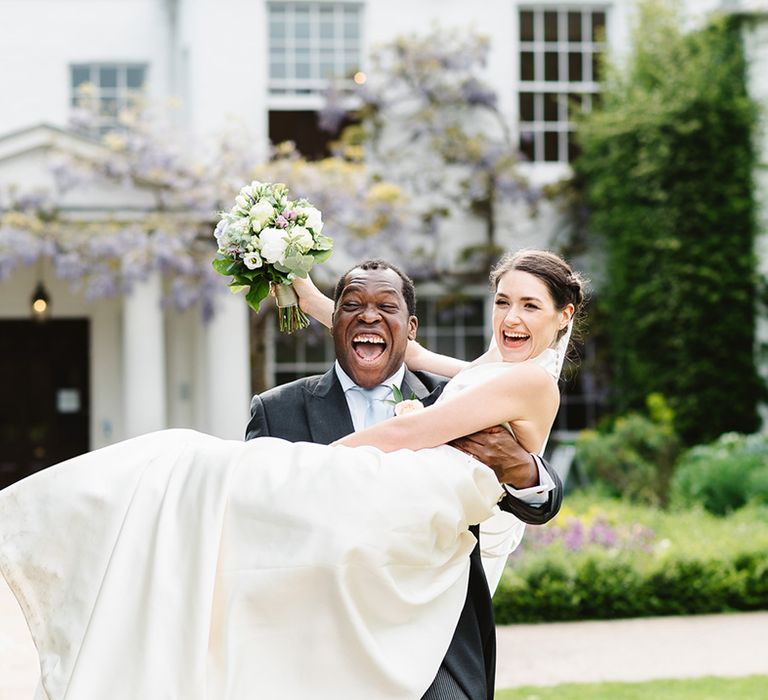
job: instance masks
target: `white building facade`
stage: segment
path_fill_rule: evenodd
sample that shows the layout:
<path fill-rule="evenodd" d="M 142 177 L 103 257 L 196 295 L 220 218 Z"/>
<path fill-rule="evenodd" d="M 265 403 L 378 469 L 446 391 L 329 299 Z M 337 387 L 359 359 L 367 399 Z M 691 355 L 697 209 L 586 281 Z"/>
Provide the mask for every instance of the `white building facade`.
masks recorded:
<path fill-rule="evenodd" d="M 529 158 L 525 174 L 541 185 L 568 175 L 574 125 L 567 104 L 574 96 L 587 108 L 598 91 L 598 55 L 606 50 L 620 54 L 628 45 L 634 3 L 630 0 L 608 2 L 487 0 L 476 4 L 447 0 L 0 0 L 0 188 L 36 189 L 52 187 L 49 158 L 57 150 L 75 152 L 92 146 L 66 130 L 79 86 L 90 83 L 102 115 L 102 130 L 107 130 L 117 114 L 138 92 L 157 102 L 174 96 L 181 102 L 177 126 L 190 136 L 190 146 L 224 129 L 233 120 L 246 125 L 267 152 L 269 143 L 310 132 L 328 77 L 370 72 L 369 49 L 397 36 L 442 27 L 470 28 L 489 37 L 491 47 L 486 73 L 522 152 Z M 202 324 L 196 311 L 174 312 L 161 307 L 163 281 L 157 274 L 141 282 L 124 298 L 89 302 L 37 262 L 0 283 L 0 364 L 5 378 L 0 401 L 0 474 L 17 476 L 73 454 L 150 430 L 179 426 L 193 427 L 227 438 L 242 437 L 251 389 L 247 308 L 240 298 L 223 298 L 213 322 Z M 484 288 L 474 290 L 457 304 L 446 306 L 439 284 L 420 289 L 421 338 L 435 350 L 474 356 L 487 342 L 489 311 Z M 309 336 L 268 342 L 267 374 L 270 384 L 327 368 L 330 358 L 330 342 Z M 766 2 L 688 2 L 695 22 L 722 6 L 758 17 L 747 44 L 755 60 L 751 70 L 755 97 L 768 100 L 768 59 L 764 46 Z M 110 213 L 150 211 L 152 202 L 138 190 L 127 191 L 104 181 L 64 203 L 68 210 L 97 217 Z M 536 220 L 523 217 L 499 241 L 510 247 L 557 245 L 563 224 L 557 211 L 546 208 Z M 574 429 L 595 421 L 601 398 L 587 378 L 564 412 L 559 428 Z M 30 318 L 30 297 L 41 279 L 49 291 L 52 314 L 43 325 Z M 443 246 L 449 248 L 483 233 L 459 222 L 445 226 Z"/>

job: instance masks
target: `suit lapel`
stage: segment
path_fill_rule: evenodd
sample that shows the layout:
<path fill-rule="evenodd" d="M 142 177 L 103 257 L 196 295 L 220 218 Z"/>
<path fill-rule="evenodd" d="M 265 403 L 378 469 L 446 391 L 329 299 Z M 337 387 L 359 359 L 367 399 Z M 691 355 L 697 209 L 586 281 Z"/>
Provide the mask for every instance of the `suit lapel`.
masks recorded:
<path fill-rule="evenodd" d="M 406 368 L 401 389 L 404 399 L 410 399 L 412 392 L 418 400 L 424 400 L 431 392 L 417 376 Z"/>
<path fill-rule="evenodd" d="M 308 424 L 313 443 L 328 444 L 354 431 L 352 420 L 344 393 L 333 367 L 321 377 L 312 389 L 305 387 L 305 402 Z"/>

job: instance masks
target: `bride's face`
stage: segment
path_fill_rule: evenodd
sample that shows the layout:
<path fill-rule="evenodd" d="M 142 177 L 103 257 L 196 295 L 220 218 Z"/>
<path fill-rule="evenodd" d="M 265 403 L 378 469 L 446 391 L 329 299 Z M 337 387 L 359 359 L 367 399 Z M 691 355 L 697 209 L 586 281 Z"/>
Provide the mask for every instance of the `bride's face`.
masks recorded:
<path fill-rule="evenodd" d="M 574 308 L 570 303 L 562 310 L 556 309 L 550 293 L 545 283 L 533 274 L 517 270 L 511 270 L 500 277 L 494 299 L 493 326 L 496 343 L 505 362 L 519 362 L 535 357 L 554 344 L 559 330 L 567 325 L 573 313 Z"/>

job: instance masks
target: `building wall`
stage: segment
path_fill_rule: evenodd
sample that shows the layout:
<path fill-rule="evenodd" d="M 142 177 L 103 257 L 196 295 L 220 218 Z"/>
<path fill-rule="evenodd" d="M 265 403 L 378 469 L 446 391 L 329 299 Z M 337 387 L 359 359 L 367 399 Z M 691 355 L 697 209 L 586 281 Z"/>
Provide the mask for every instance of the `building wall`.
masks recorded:
<path fill-rule="evenodd" d="M 153 95 L 164 96 L 168 94 L 168 29 L 166 3 L 160 0 L 4 0 L 0 4 L 0 58 L 4 67 L 0 74 L 0 91 L 3 107 L 0 111 L 0 135 L 43 122 L 64 126 L 68 121 L 70 101 L 69 64 L 106 61 L 147 63 L 150 67 L 149 89 Z"/>
<path fill-rule="evenodd" d="M 173 96 L 181 100 L 176 119 L 191 135 L 189 149 L 204 147 L 206 140 L 231 125 L 246 129 L 266 155 L 269 109 L 318 109 L 322 100 L 317 94 L 275 97 L 269 93 L 267 1 L 259 0 L 1 0 L 0 5 L 0 153 L 0 186 L 51 187 L 49 152 L 42 148 L 25 152 L 23 157 L 3 157 L 3 137 L 44 122 L 65 128 L 70 114 L 71 89 L 70 64 L 95 62 L 138 63 L 148 66 L 146 88 L 150 99 L 160 103 Z M 606 8 L 609 51 L 620 58 L 628 49 L 635 1 L 617 0 L 608 3 L 489 0 L 474 4 L 459 0 L 366 0 L 363 5 L 363 54 L 400 34 L 428 31 L 432 26 L 471 28 L 490 37 L 491 47 L 486 76 L 498 93 L 500 106 L 514 131 L 519 120 L 518 94 L 520 88 L 519 9 L 535 7 Z M 247 370 L 241 371 L 235 396 L 222 397 L 215 386 L 227 338 L 238 363 L 247 367 L 246 310 L 240 299 L 230 299 L 226 311 L 210 326 L 201 325 L 195 312 L 164 314 L 164 357 L 166 420 L 168 426 L 193 426 L 229 437 L 239 437 L 245 423 L 249 385 Z M 92 418 L 91 429 L 93 448 L 127 436 L 122 374 L 125 344 L 122 301 L 101 301 L 89 305 L 48 270 L 44 277 L 55 301 L 55 314 L 91 319 Z M 569 222 L 555 206 L 545 203 L 535 219 L 522 204 L 500 210 L 499 242 L 507 247 L 558 245 Z M 147 192 L 123 190 L 100 183 L 72 194 L 65 205 L 81 209 L 97 203 L 105 213 L 151 205 Z M 37 272 L 24 269 L 0 285 L 0 318 L 25 317 Z M 457 217 L 447 220 L 439 248 L 442 268 L 449 268 L 459 249 L 484 237 L 478 222 Z M 768 72 L 765 68 L 766 21 L 747 26 L 753 94 L 768 106 Z M 545 185 L 569 174 L 567 163 L 532 163 L 523 168 L 534 184 Z M 699 23 L 722 4 L 719 0 L 687 0 L 691 24 Z M 280 371 L 280 354 L 269 353 L 275 377 Z M 765 176 L 758 173 L 759 192 L 768 190 Z M 762 230 L 768 229 L 765 208 L 760 211 Z M 761 241 L 762 260 L 768 260 L 768 247 Z M 762 138 L 763 160 L 768 158 L 766 138 Z M 360 68 L 369 72 L 375 69 L 364 61 Z M 768 337 L 766 326 L 761 324 L 761 337 Z"/>

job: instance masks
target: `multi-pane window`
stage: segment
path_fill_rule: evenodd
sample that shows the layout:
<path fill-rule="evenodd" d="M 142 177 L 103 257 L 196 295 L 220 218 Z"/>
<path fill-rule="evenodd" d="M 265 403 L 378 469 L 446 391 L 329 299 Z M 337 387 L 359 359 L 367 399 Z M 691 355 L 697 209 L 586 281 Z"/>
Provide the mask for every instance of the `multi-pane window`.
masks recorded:
<path fill-rule="evenodd" d="M 118 117 L 120 113 L 134 106 L 144 89 L 147 70 L 145 65 L 139 64 L 107 63 L 72 64 L 70 68 L 71 82 L 71 103 L 72 107 L 87 106 L 95 111 L 97 122 L 94 129 L 102 134 L 118 125 Z"/>
<path fill-rule="evenodd" d="M 594 341 L 588 339 L 581 352 L 582 357 L 578 360 L 575 370 L 566 368 L 561 383 L 562 388 L 560 406 L 553 428 L 553 434 L 562 436 L 575 433 L 580 430 L 596 426 L 599 420 L 607 414 L 609 409 L 607 380 L 599 365 L 596 355 L 596 347 Z"/>
<path fill-rule="evenodd" d="M 488 303 L 488 297 L 485 293 L 479 296 L 456 298 L 447 297 L 421 297 L 417 303 L 417 316 L 419 320 L 418 339 L 421 344 L 433 351 L 461 359 L 472 360 L 481 355 L 487 348 L 484 310 Z"/>
<path fill-rule="evenodd" d="M 350 79 L 360 69 L 362 54 L 362 5 L 350 2 L 269 2 L 268 7 L 269 33 L 269 90 L 271 95 L 311 95 L 319 93 L 328 86 L 328 81 L 332 79 Z"/>
<path fill-rule="evenodd" d="M 313 319 L 310 327 L 299 333 L 292 334 L 276 333 L 275 347 L 274 379 L 271 385 L 276 386 L 307 376 L 326 372 L 333 363 L 335 358 L 333 340 L 327 329 Z"/>
<path fill-rule="evenodd" d="M 605 49 L 606 12 L 604 7 L 579 6 L 549 7 L 523 8 L 519 12 L 520 46 L 519 113 L 520 121 L 520 149 L 531 161 L 570 162 L 576 154 L 573 138 L 575 114 L 580 111 L 589 111 L 599 89 L 601 57 Z"/>

